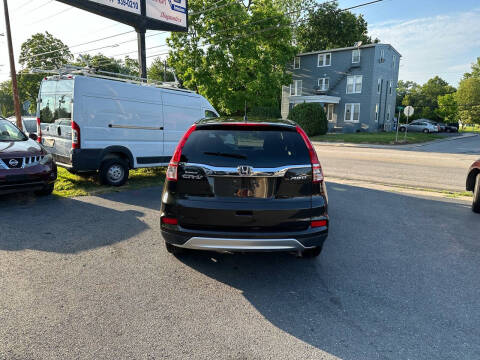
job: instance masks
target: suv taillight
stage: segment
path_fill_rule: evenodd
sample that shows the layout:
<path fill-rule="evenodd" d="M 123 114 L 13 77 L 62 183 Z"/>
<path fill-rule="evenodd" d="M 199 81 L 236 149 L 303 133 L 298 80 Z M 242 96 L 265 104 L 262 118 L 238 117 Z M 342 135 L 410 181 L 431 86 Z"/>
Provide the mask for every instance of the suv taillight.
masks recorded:
<path fill-rule="evenodd" d="M 299 126 L 297 125 L 296 129 L 303 139 L 306 145 L 309 152 L 310 159 L 312 167 L 312 180 L 314 183 L 318 183 L 323 181 L 324 179 L 322 169 L 315 150 L 307 135 L 303 129 Z"/>
<path fill-rule="evenodd" d="M 78 125 L 78 124 L 73 121 L 72 121 L 71 125 L 72 129 L 72 149 L 80 149 L 80 129 Z"/>
<path fill-rule="evenodd" d="M 194 123 L 187 131 L 183 136 L 177 146 L 173 155 L 171 159 L 167 170 L 166 175 L 167 180 L 172 181 L 177 181 L 178 177 L 178 165 L 180 161 L 181 157 L 182 150 L 185 144 L 192 132 L 196 130 L 196 126 Z"/>
<path fill-rule="evenodd" d="M 37 140 L 40 144 L 42 142 L 42 138 L 41 125 L 41 119 L 39 118 L 37 118 Z"/>

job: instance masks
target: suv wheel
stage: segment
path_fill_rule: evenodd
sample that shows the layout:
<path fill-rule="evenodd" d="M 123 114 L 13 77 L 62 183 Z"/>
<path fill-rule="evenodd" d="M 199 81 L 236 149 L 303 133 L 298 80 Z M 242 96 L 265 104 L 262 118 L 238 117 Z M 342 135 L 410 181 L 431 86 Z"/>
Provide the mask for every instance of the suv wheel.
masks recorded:
<path fill-rule="evenodd" d="M 129 173 L 129 169 L 128 165 L 126 161 L 120 158 L 112 158 L 104 161 L 100 168 L 100 179 L 102 184 L 114 186 L 121 186 L 125 184 L 128 179 Z"/>
<path fill-rule="evenodd" d="M 165 241 L 165 245 L 167 252 L 175 256 L 179 255 L 179 254 L 183 253 L 184 249 L 180 248 L 169 243 Z"/>
<path fill-rule="evenodd" d="M 320 246 L 316 247 L 304 250 L 301 254 L 302 257 L 305 258 L 312 258 L 317 257 L 321 254 L 322 250 L 322 248 L 323 247 Z"/>
<path fill-rule="evenodd" d="M 54 189 L 54 184 L 49 184 L 51 185 L 48 185 L 43 189 L 35 191 L 35 195 L 40 196 L 46 196 L 51 195 Z"/>
<path fill-rule="evenodd" d="M 401 127 L 399 128 L 400 132 L 405 132 L 406 130 L 406 128 L 405 127 Z"/>
<path fill-rule="evenodd" d="M 429 130 L 428 129 L 424 129 L 423 132 L 424 133 L 429 133 Z"/>
<path fill-rule="evenodd" d="M 472 210 L 473 211 L 477 213 L 480 213 L 480 172 L 478 175 L 477 173 L 476 181 L 474 189 L 473 197 Z"/>

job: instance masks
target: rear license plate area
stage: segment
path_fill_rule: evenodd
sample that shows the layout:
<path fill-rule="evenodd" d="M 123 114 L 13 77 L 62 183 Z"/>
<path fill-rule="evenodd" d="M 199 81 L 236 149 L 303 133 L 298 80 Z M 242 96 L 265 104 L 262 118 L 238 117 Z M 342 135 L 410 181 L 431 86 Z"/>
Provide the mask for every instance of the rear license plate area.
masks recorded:
<path fill-rule="evenodd" d="M 274 179 L 265 178 L 257 177 L 259 178 L 251 177 L 219 177 L 215 179 L 215 195 L 221 197 L 251 198 L 269 198 L 273 197 L 274 191 Z"/>
<path fill-rule="evenodd" d="M 55 143 L 55 140 L 53 139 L 43 139 L 43 144 L 48 147 L 54 147 Z"/>

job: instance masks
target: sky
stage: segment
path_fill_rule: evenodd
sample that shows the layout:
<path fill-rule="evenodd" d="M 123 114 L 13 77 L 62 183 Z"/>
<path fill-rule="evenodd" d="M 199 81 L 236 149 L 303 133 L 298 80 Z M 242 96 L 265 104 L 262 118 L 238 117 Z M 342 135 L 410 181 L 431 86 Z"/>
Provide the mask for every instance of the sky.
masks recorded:
<path fill-rule="evenodd" d="M 400 64 L 400 79 L 414 81 L 421 84 L 437 74 L 456 87 L 463 74 L 480 55 L 480 0 L 385 0 L 384 1 L 357 9 L 351 11 L 363 15 L 368 23 L 370 36 L 379 38 L 382 43 L 389 43 L 403 55 Z M 87 52 L 93 54 L 100 52 L 106 55 L 122 58 L 126 55 L 136 58 L 136 36 L 132 28 L 107 19 L 63 4 L 53 0 L 8 0 L 9 5 L 15 53 L 17 61 L 22 43 L 35 33 L 47 31 L 70 46 L 74 55 Z M 158 55 L 163 58 L 168 51 L 164 41 L 169 34 L 156 31 L 147 31 L 147 54 L 149 63 Z M 0 82 L 9 78 L 9 71 L 7 45 L 5 36 L 0 36 Z M 340 8 L 345 8 L 365 2 L 367 0 L 339 0 Z M 86 42 L 119 34 L 119 36 L 85 45 L 77 46 Z M 5 32 L 5 27 L 2 10 L 0 22 L 0 34 Z"/>

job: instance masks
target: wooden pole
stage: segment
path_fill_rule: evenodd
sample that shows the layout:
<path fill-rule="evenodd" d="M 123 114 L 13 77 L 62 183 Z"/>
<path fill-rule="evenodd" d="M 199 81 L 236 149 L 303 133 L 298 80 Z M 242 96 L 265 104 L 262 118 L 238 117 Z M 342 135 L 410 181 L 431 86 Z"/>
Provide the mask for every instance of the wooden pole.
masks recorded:
<path fill-rule="evenodd" d="M 16 73 L 14 55 L 12 41 L 10 22 L 8 8 L 7 0 L 4 0 L 4 9 L 6 29 L 7 38 L 9 55 L 10 66 L 14 104 L 16 119 L 16 124 L 19 129 L 23 130 L 21 114 L 20 100 L 19 100 L 17 80 Z"/>

